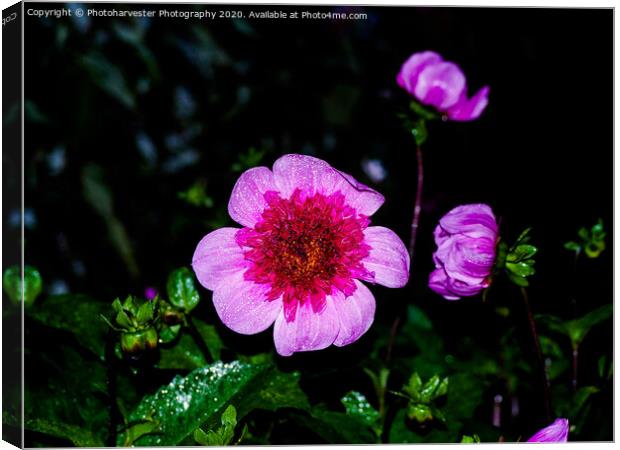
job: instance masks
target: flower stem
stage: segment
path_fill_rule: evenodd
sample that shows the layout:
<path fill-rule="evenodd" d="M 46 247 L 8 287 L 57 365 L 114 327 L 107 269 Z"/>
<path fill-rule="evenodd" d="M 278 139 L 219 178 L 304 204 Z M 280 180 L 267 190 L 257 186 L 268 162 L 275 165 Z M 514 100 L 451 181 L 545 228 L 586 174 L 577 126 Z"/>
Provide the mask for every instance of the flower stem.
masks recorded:
<path fill-rule="evenodd" d="M 108 403 L 109 414 L 108 431 L 106 446 L 113 447 L 117 446 L 117 428 L 120 421 L 120 414 L 117 403 L 116 368 L 116 357 L 114 353 L 114 348 L 116 341 L 116 334 L 110 329 L 106 337 L 105 346 L 105 359 L 107 368 L 106 379 Z"/>
<path fill-rule="evenodd" d="M 415 201 L 411 226 L 411 234 L 409 246 L 409 250 L 410 258 L 413 260 L 414 251 L 415 247 L 417 232 L 419 224 L 421 210 L 422 194 L 424 174 L 422 149 L 420 145 L 416 145 L 417 169 L 417 185 Z"/>
<path fill-rule="evenodd" d="M 187 319 L 188 329 L 191 336 L 200 350 L 206 362 L 209 363 L 213 362 L 213 360 L 210 352 L 199 332 L 194 323 L 191 317 L 188 314 Z"/>
<path fill-rule="evenodd" d="M 552 420 L 551 410 L 549 386 L 540 344 L 540 342 L 532 312 L 529 301 L 529 297 L 527 291 L 524 287 L 521 287 L 521 292 L 527 313 L 530 329 L 534 343 L 543 386 L 543 391 L 546 417 L 548 422 Z"/>
<path fill-rule="evenodd" d="M 386 363 L 390 364 L 389 363 L 392 355 L 392 351 L 394 344 L 399 324 L 400 324 L 400 315 L 395 318 L 395 319 L 392 325 L 389 338 L 386 354 L 386 359 L 385 357 Z"/>
<path fill-rule="evenodd" d="M 572 385 L 573 391 L 577 391 L 578 369 L 578 359 L 579 349 L 577 344 L 574 344 L 574 346 L 572 352 Z"/>
<path fill-rule="evenodd" d="M 576 299 L 578 288 L 578 261 L 580 253 L 579 250 L 575 252 L 575 257 L 573 263 L 573 294 L 571 300 L 572 307 L 573 311 L 573 318 L 576 319 L 577 315 L 577 297 Z M 572 358 L 572 376 L 571 385 L 574 392 L 577 390 L 578 376 L 578 356 L 579 352 L 578 345 L 576 343 L 573 345 Z"/>

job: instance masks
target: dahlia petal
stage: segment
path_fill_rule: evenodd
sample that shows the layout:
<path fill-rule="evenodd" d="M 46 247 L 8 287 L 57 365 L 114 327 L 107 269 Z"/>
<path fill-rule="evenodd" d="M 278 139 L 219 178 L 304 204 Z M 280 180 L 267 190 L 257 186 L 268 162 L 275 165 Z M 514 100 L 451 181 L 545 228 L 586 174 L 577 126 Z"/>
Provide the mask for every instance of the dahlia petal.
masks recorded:
<path fill-rule="evenodd" d="M 355 180 L 352 176 L 340 171 L 335 170 L 342 176 L 341 181 L 332 187 L 333 191 L 341 190 L 345 197 L 347 203 L 354 208 L 360 214 L 367 216 L 373 215 L 381 206 L 385 200 L 384 196 L 371 188 Z"/>
<path fill-rule="evenodd" d="M 228 227 L 224 227 L 216 230 L 206 235 L 199 243 L 194 253 L 192 260 L 192 266 L 197 278 L 201 285 L 210 290 L 214 290 L 221 281 L 242 270 L 245 266 L 244 255 L 242 249 L 235 240 L 235 236 L 239 229 Z"/>
<path fill-rule="evenodd" d="M 310 156 L 295 154 L 288 154 L 278 159 L 273 166 L 274 180 L 280 192 L 284 198 L 290 198 L 297 188 L 306 196 L 311 196 L 316 193 L 320 193 L 326 196 L 339 191 L 343 194 L 348 205 L 356 209 L 357 213 L 370 216 L 384 203 L 384 197 L 369 187 L 357 181 L 351 176 L 335 169 L 324 161 Z"/>
<path fill-rule="evenodd" d="M 531 437 L 527 442 L 567 442 L 569 430 L 569 420 L 564 418 L 560 418 L 555 420 L 552 424 L 540 430 Z"/>
<path fill-rule="evenodd" d="M 490 89 L 487 85 L 478 91 L 470 100 L 464 94 L 461 99 L 447 111 L 447 114 L 450 119 L 456 121 L 469 121 L 477 119 L 485 109 L 488 103 L 488 96 Z"/>
<path fill-rule="evenodd" d="M 469 204 L 456 207 L 440 219 L 439 225 L 446 231 L 452 234 L 460 233 L 474 238 L 481 237 L 496 238 L 498 230 L 495 217 L 490 207 L 485 204 Z"/>
<path fill-rule="evenodd" d="M 440 247 L 437 252 L 437 258 L 441 259 L 444 267 L 448 275 L 453 278 L 469 284 L 484 284 L 484 280 L 488 277 L 492 269 L 495 257 L 495 242 L 485 238 L 472 238 L 464 236 L 455 236 Z M 444 248 L 448 249 L 447 254 L 443 256 Z"/>
<path fill-rule="evenodd" d="M 337 312 L 330 297 L 326 303 L 325 308 L 319 313 L 314 312 L 309 301 L 299 305 L 294 320 L 288 322 L 281 311 L 276 319 L 274 329 L 274 341 L 277 352 L 283 356 L 290 356 L 295 352 L 319 350 L 327 347 L 333 343 L 339 332 L 340 324 Z"/>
<path fill-rule="evenodd" d="M 434 233 L 434 237 L 435 243 L 439 246 L 443 244 L 443 243 L 451 237 L 451 236 L 452 235 L 442 228 L 440 224 L 438 224 L 435 229 L 433 235 Z"/>
<path fill-rule="evenodd" d="M 437 53 L 429 51 L 415 53 L 408 58 L 402 66 L 397 76 L 397 84 L 412 94 L 417 83 L 418 77 L 421 71 L 428 66 L 442 61 L 442 57 Z"/>
<path fill-rule="evenodd" d="M 267 205 L 264 194 L 269 191 L 278 191 L 274 182 L 273 173 L 266 167 L 255 167 L 244 172 L 237 181 L 233 189 L 228 206 L 228 210 L 231 218 L 240 224 L 247 227 L 253 227 L 259 220 L 263 211 Z"/>
<path fill-rule="evenodd" d="M 458 102 L 466 88 L 466 80 L 464 75 L 460 68 L 455 64 L 450 62 L 441 62 L 424 67 L 418 75 L 417 83 L 414 88 L 414 94 L 422 103 L 434 106 L 441 111 L 446 111 Z"/>
<path fill-rule="evenodd" d="M 370 327 L 374 321 L 375 309 L 376 305 L 374 296 L 364 284 L 355 279 L 356 289 L 352 296 L 346 297 L 341 293 L 332 297 L 333 302 L 338 314 L 340 322 L 340 327 L 339 332 L 334 342 L 334 345 L 341 347 L 352 343 L 359 339 Z"/>
<path fill-rule="evenodd" d="M 234 331 L 241 334 L 255 334 L 263 331 L 271 325 L 282 312 L 282 303 L 280 299 L 271 301 L 265 300 L 269 289 L 267 285 L 258 284 L 244 279 L 242 272 L 238 272 L 218 284 L 213 294 L 213 301 L 217 314 L 225 325 Z"/>
<path fill-rule="evenodd" d="M 374 280 L 369 280 L 391 288 L 403 287 L 408 282 L 410 260 L 408 252 L 403 242 L 394 232 L 387 228 L 375 226 L 367 228 L 364 232 L 365 238 L 365 243 L 371 247 L 369 255 L 361 261 L 367 270 L 374 273 Z"/>
<path fill-rule="evenodd" d="M 476 283 L 470 283 L 448 276 L 448 279 L 446 283 L 447 288 L 453 295 L 461 297 L 469 297 L 477 295 L 484 289 L 489 285 L 487 281 L 483 281 Z"/>
<path fill-rule="evenodd" d="M 447 285 L 448 279 L 446 272 L 442 268 L 438 268 L 432 272 L 429 277 L 429 287 L 435 292 L 441 295 L 448 300 L 458 300 L 461 298 L 456 295 L 449 290 Z"/>

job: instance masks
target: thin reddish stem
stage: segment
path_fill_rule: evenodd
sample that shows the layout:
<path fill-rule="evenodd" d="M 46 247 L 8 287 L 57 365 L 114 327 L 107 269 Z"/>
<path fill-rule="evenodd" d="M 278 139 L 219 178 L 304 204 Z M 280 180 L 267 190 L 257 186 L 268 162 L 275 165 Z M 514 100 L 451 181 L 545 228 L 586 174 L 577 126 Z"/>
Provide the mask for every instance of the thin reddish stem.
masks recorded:
<path fill-rule="evenodd" d="M 549 386 L 539 339 L 536 327 L 529 301 L 529 297 L 527 291 L 524 287 L 521 287 L 521 291 L 527 314 L 530 329 L 534 343 L 543 385 L 544 404 L 546 413 L 547 421 L 550 422 L 552 418 L 551 410 Z"/>
<path fill-rule="evenodd" d="M 411 234 L 409 246 L 409 253 L 412 260 L 413 258 L 417 233 L 420 219 L 424 174 L 422 150 L 418 144 L 416 147 L 417 167 L 417 185 L 415 201 L 411 226 Z"/>

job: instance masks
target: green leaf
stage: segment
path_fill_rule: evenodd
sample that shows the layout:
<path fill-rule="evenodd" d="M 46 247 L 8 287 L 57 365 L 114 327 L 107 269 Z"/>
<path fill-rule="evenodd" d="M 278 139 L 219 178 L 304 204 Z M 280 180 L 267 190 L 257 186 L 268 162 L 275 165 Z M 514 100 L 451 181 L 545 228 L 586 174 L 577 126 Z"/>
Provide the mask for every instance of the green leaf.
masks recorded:
<path fill-rule="evenodd" d="M 472 417 L 476 409 L 483 402 L 483 396 L 487 382 L 483 379 L 472 374 L 466 373 L 458 373 L 450 376 L 450 388 L 447 397 L 446 404 L 443 410 L 450 424 L 451 421 L 461 422 Z"/>
<path fill-rule="evenodd" d="M 175 340 L 178 336 L 181 330 L 181 324 L 170 326 L 163 326 L 158 330 L 159 340 L 160 343 L 165 344 L 169 343 Z M 195 367 L 200 367 L 199 365 Z"/>
<path fill-rule="evenodd" d="M 201 207 L 210 208 L 214 206 L 213 199 L 207 194 L 206 187 L 206 182 L 202 180 L 197 181 L 185 191 L 182 191 L 177 194 L 179 198 L 192 205 L 197 207 Z"/>
<path fill-rule="evenodd" d="M 246 153 L 240 153 L 238 156 L 238 160 L 233 164 L 231 168 L 233 172 L 242 172 L 250 168 L 258 166 L 261 162 L 266 152 L 257 150 L 252 146 Z"/>
<path fill-rule="evenodd" d="M 519 262 L 530 258 L 537 253 L 537 249 L 535 246 L 527 244 L 523 244 L 516 246 L 516 248 L 508 254 L 507 259 L 508 262 Z"/>
<path fill-rule="evenodd" d="M 27 312 L 30 317 L 50 327 L 73 333 L 81 344 L 103 360 L 105 347 L 105 341 L 108 327 L 100 318 L 101 314 L 105 316 L 109 309 L 108 305 L 97 301 L 88 296 L 77 294 L 68 294 L 64 295 L 47 297 L 33 308 Z"/>
<path fill-rule="evenodd" d="M 326 410 L 323 404 L 312 408 L 308 414 L 291 414 L 295 421 L 315 433 L 330 444 L 366 444 L 377 443 L 377 436 L 371 428 L 362 423 L 356 418 L 344 413 Z"/>
<path fill-rule="evenodd" d="M 519 276 L 510 271 L 507 271 L 506 273 L 510 281 L 511 281 L 518 286 L 523 287 L 528 287 L 529 285 L 529 281 L 524 277 Z"/>
<path fill-rule="evenodd" d="M 71 441 L 77 447 L 104 447 L 105 444 L 90 431 L 86 429 L 73 425 L 52 420 L 40 419 L 26 419 L 23 426 L 28 430 L 46 434 Z"/>
<path fill-rule="evenodd" d="M 506 268 L 515 275 L 519 277 L 527 277 L 535 274 L 535 269 L 529 264 L 525 262 L 520 262 L 516 263 L 506 262 Z"/>
<path fill-rule="evenodd" d="M 517 246 L 524 244 L 526 244 L 530 239 L 529 233 L 531 232 L 532 228 L 528 227 L 520 234 L 512 248 L 510 249 L 511 253 Z"/>
<path fill-rule="evenodd" d="M 77 446 L 101 447 L 107 433 L 108 414 L 109 410 L 105 401 L 106 390 L 106 371 L 103 364 L 93 359 L 86 358 L 72 346 L 67 345 L 50 348 L 47 342 L 30 342 L 29 349 L 33 354 L 26 356 L 26 367 L 36 367 L 36 373 L 28 376 L 28 382 L 24 386 L 24 413 L 25 427 L 30 430 L 39 432 L 70 440 Z"/>
<path fill-rule="evenodd" d="M 171 304 L 187 313 L 197 306 L 200 300 L 200 297 L 194 283 L 194 276 L 191 270 L 185 267 L 182 267 L 172 272 L 169 277 L 167 283 L 167 287 L 168 297 Z"/>
<path fill-rule="evenodd" d="M 136 441 L 142 437 L 148 435 L 158 432 L 160 425 L 158 421 L 149 418 L 144 420 L 133 423 L 128 426 L 124 429 L 124 435 L 125 439 L 122 447 L 128 447 L 133 446 Z"/>
<path fill-rule="evenodd" d="M 30 266 L 24 266 L 24 290 L 23 295 L 25 308 L 31 306 L 42 290 L 42 279 L 39 272 L 34 268 Z M 15 305 L 20 305 L 22 297 L 22 288 L 21 271 L 19 266 L 12 266 L 5 270 L 3 277 L 3 289 Z"/>
<path fill-rule="evenodd" d="M 126 107 L 131 110 L 135 108 L 136 103 L 134 94 L 129 88 L 125 78 L 121 70 L 101 53 L 95 51 L 91 51 L 79 59 L 79 64 L 86 70 L 94 84 Z"/>
<path fill-rule="evenodd" d="M 305 396 L 298 386 L 299 375 L 295 373 L 288 374 L 277 371 L 273 366 L 244 364 L 237 361 L 229 363 L 217 362 L 208 366 L 195 370 L 185 377 L 176 376 L 171 383 L 159 389 L 155 394 L 144 397 L 138 406 L 130 415 L 129 421 L 141 420 L 151 414 L 154 419 L 160 421 L 160 434 L 144 436 L 135 444 L 150 446 L 165 446 L 176 445 L 184 441 L 197 428 L 204 424 L 208 427 L 214 426 L 219 413 L 230 403 L 237 405 L 238 419 L 242 418 L 252 410 L 258 408 L 273 410 L 285 407 L 305 409 L 309 406 Z M 119 445 L 123 440 L 119 435 Z"/>
<path fill-rule="evenodd" d="M 546 363 L 546 369 L 549 380 L 553 380 L 562 374 L 565 370 L 569 368 L 570 364 L 559 344 L 547 336 L 540 335 L 539 338 L 542 353 L 547 359 L 549 364 Z"/>
<path fill-rule="evenodd" d="M 570 251 L 581 251 L 581 247 L 578 243 L 573 241 L 569 241 L 564 244 L 564 248 Z"/>
<path fill-rule="evenodd" d="M 480 439 L 478 435 L 474 434 L 473 436 L 463 435 L 463 436 L 460 443 L 480 443 Z"/>
<path fill-rule="evenodd" d="M 613 313 L 613 305 L 609 304 L 600 307 L 590 312 L 578 319 L 567 322 L 566 327 L 571 341 L 575 344 L 580 344 L 591 329 L 596 325 L 611 317 Z"/>
<path fill-rule="evenodd" d="M 579 412 L 583 407 L 590 397 L 591 396 L 597 393 L 601 390 L 595 386 L 585 386 L 578 389 L 574 395 L 571 410 L 571 416 L 573 417 L 577 416 Z"/>
<path fill-rule="evenodd" d="M 362 423 L 374 429 L 376 433 L 380 434 L 381 430 L 380 426 L 377 428 L 380 418 L 379 412 L 371 405 L 362 393 L 355 391 L 349 391 L 341 400 L 341 401 L 345 407 L 347 414 L 357 419 Z"/>
<path fill-rule="evenodd" d="M 194 440 L 201 445 L 214 446 L 224 446 L 230 444 L 234 436 L 234 433 L 237 422 L 236 414 L 236 410 L 233 405 L 229 405 L 221 416 L 221 426 L 216 430 L 211 430 L 206 433 L 201 429 L 199 428 L 194 431 Z"/>
<path fill-rule="evenodd" d="M 170 348 L 160 347 L 160 359 L 157 365 L 160 369 L 172 369 L 193 370 L 204 366 L 208 364 L 203 355 L 199 347 L 189 333 L 183 332 L 178 341 Z M 217 332 L 215 327 L 197 319 L 193 318 L 192 319 L 200 335 L 203 339 L 210 353 L 213 360 L 219 360 L 221 351 L 224 345 Z"/>
<path fill-rule="evenodd" d="M 401 409 L 395 414 L 393 422 L 389 432 L 389 442 L 393 444 L 402 443 L 448 443 L 458 441 L 459 431 L 457 430 L 440 428 L 438 427 L 426 427 L 423 432 L 416 432 L 417 428 L 413 426 L 408 422 L 407 413 L 406 409 Z"/>

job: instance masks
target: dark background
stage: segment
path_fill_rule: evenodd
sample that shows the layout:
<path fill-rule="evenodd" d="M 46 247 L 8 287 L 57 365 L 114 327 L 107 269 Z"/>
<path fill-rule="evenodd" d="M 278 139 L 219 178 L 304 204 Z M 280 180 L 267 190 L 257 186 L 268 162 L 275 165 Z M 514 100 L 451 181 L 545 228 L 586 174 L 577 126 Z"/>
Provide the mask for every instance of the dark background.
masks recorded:
<path fill-rule="evenodd" d="M 339 7 L 340 11 L 367 12 L 368 20 L 338 22 L 327 20 L 218 20 L 81 18 L 41 19 L 26 16 L 25 50 L 26 58 L 26 262 L 40 269 L 48 292 L 84 292 L 106 302 L 129 293 L 140 295 L 148 285 L 164 291 L 166 275 L 177 266 L 189 265 L 197 242 L 215 228 L 232 223 L 225 209 L 238 173 L 231 168 L 252 147 L 265 153 L 259 164 L 270 166 L 282 153 L 311 153 L 380 191 L 387 200 L 372 222 L 394 229 L 407 243 L 415 189 L 415 146 L 396 115 L 407 107 L 409 98 L 394 82 L 400 66 L 411 53 L 431 49 L 459 64 L 467 76 L 470 95 L 487 83 L 491 88 L 489 104 L 479 120 L 469 123 L 432 122 L 424 148 L 425 168 L 424 202 L 411 283 L 403 290 L 374 289 L 377 299 L 377 328 L 345 354 L 330 350 L 283 359 L 281 365 L 297 369 L 338 369 L 357 362 L 372 340 L 413 302 L 427 312 L 451 349 L 466 336 L 483 350 L 496 351 L 499 335 L 515 320 L 523 319 L 516 291 L 500 281 L 488 299 L 491 304 L 514 306 L 513 316 L 505 320 L 477 298 L 448 303 L 426 287 L 435 246 L 431 234 L 438 219 L 457 204 L 487 202 L 501 220 L 501 234 L 509 243 L 528 225 L 540 251 L 530 293 L 535 313 L 548 312 L 569 319 L 612 301 L 613 101 L 612 10 L 567 9 Z M 592 226 L 601 217 L 608 232 L 608 250 L 597 260 L 581 261 L 574 277 L 572 255 L 562 247 L 583 226 Z M 611 326 L 593 331 L 584 345 L 582 367 L 595 366 L 598 353 L 588 356 L 588 348 L 611 351 Z M 272 344 L 270 331 L 251 339 L 220 329 L 231 348 L 268 350 Z M 108 215 L 83 192 L 90 176 L 98 179 L 114 203 Z M 201 179 L 214 205 L 197 208 L 177 196 Z M 380 158 L 389 174 L 382 183 L 372 183 L 360 165 L 364 158 Z M 331 10 L 335 7 L 224 7 L 205 5 L 208 10 Z M 526 431 L 535 431 L 536 398 L 524 400 Z M 582 437 L 592 439 L 610 438 L 610 429 L 603 427 Z M 611 416 L 611 399 L 601 407 L 602 416 Z M 213 317 L 216 312 L 204 302 L 203 315 Z M 332 387 L 347 382 L 335 374 Z M 586 384 L 591 371 L 582 370 Z M 27 8 L 51 7 L 28 3 Z"/>

